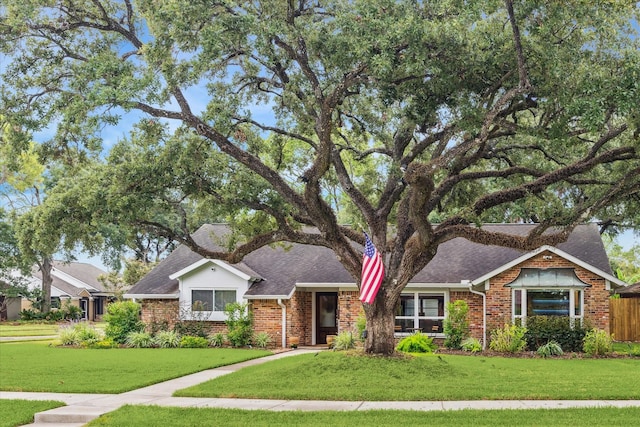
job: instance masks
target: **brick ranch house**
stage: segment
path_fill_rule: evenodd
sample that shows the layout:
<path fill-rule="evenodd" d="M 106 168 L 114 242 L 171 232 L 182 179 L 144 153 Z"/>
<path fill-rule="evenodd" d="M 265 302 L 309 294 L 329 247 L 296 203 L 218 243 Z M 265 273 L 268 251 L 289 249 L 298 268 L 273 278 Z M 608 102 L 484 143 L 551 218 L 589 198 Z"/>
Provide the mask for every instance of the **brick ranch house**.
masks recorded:
<path fill-rule="evenodd" d="M 462 299 L 469 303 L 471 334 L 485 343 L 489 330 L 531 315 L 562 315 L 608 331 L 609 325 L 609 297 L 612 290 L 626 285 L 614 276 L 596 225 L 588 224 L 577 227 L 566 242 L 555 247 L 544 246 L 530 252 L 523 252 L 507 248 L 481 245 L 457 238 L 442 244 L 432 262 L 411 281 L 403 292 L 396 313 L 395 329 L 398 339 L 418 329 L 437 338 L 444 338 L 443 329 L 447 303 Z M 274 247 L 264 247 L 250 254 L 240 263 L 231 265 L 220 260 L 206 259 L 181 245 L 137 283 L 124 297 L 141 302 L 143 321 L 148 325 L 159 322 L 173 323 L 177 321 L 208 320 L 211 332 L 225 331 L 223 307 L 230 302 L 248 302 L 254 317 L 254 331 L 269 333 L 274 344 L 288 347 L 292 337 L 297 337 L 301 345 L 325 344 L 327 335 L 355 330 L 355 322 L 362 310 L 354 280 L 339 263 L 332 251 L 326 248 L 296 244 Z M 228 231 L 224 225 L 205 225 L 192 235 L 198 243 L 211 249 L 220 249 L 216 244 Z M 534 226 L 526 224 L 498 224 L 483 226 L 490 230 L 523 235 Z"/>

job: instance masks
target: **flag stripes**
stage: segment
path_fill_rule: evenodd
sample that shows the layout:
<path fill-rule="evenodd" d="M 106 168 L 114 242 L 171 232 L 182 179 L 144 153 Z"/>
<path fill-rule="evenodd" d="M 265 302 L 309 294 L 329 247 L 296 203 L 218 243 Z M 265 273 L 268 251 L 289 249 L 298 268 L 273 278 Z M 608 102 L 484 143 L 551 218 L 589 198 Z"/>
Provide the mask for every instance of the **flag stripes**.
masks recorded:
<path fill-rule="evenodd" d="M 363 256 L 360 295 L 359 299 L 365 303 L 372 304 L 377 294 L 384 277 L 384 265 L 380 254 L 375 247 L 366 233 L 364 233 L 365 239 L 365 246 Z"/>

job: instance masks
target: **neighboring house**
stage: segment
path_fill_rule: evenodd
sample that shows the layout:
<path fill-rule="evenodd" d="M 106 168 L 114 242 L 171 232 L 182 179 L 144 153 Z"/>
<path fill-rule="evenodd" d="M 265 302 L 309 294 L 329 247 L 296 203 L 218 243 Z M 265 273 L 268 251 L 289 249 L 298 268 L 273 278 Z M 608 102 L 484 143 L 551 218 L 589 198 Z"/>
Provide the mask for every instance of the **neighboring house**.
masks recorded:
<path fill-rule="evenodd" d="M 409 283 L 402 294 L 397 308 L 395 324 L 397 338 L 419 329 L 437 338 L 444 338 L 443 329 L 447 303 L 462 299 L 470 305 L 470 323 L 472 335 L 486 342 L 487 331 L 519 319 L 525 322 L 531 315 L 561 315 L 578 321 L 587 320 L 595 327 L 609 329 L 609 297 L 612 290 L 626 284 L 613 276 L 596 224 L 578 226 L 566 242 L 555 247 L 545 246 L 529 252 L 494 246 L 481 245 L 457 238 L 442 244 L 432 262 Z M 220 260 L 206 259 L 181 245 L 135 285 L 125 296 L 141 303 L 143 321 L 149 325 L 156 323 L 173 323 L 178 320 L 209 320 L 212 332 L 225 329 L 223 307 L 230 302 L 248 302 L 253 313 L 255 330 L 269 333 L 277 345 L 288 346 L 292 337 L 298 337 L 301 345 L 326 344 L 326 337 L 342 331 L 352 331 L 362 308 L 354 280 L 341 265 L 332 251 L 326 248 L 296 244 L 286 244 L 274 247 L 264 247 L 246 256 L 242 262 L 231 265 Z M 223 225 L 204 225 L 194 235 L 194 240 L 214 251 L 229 229 Z M 525 224 L 485 225 L 485 229 L 519 235 L 525 235 L 533 226 Z"/>
<path fill-rule="evenodd" d="M 621 298 L 640 298 L 640 282 L 637 282 L 636 284 L 630 285 L 625 288 L 617 289 L 615 293 L 620 295 Z"/>
<path fill-rule="evenodd" d="M 67 303 L 81 308 L 81 320 L 99 321 L 106 311 L 106 304 L 114 298 L 113 292 L 108 291 L 98 279 L 99 275 L 106 275 L 106 272 L 90 264 L 75 262 L 66 263 L 59 261 L 54 261 L 52 271 L 53 282 L 51 288 L 51 309 L 56 309 Z M 19 319 L 21 310 L 31 308 L 31 303 L 25 298 L 9 298 L 6 310 L 6 320 L 12 320 Z M 42 275 L 38 269 L 34 267 L 31 276 L 23 277 L 30 289 L 41 289 Z"/>

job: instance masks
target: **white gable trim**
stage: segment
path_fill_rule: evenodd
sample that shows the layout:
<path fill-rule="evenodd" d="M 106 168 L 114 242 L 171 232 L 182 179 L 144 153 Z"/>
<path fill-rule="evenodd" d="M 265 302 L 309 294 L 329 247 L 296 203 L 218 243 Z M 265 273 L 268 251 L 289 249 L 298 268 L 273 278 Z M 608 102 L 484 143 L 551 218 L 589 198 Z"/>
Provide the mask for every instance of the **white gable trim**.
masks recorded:
<path fill-rule="evenodd" d="M 169 276 L 171 280 L 179 279 L 179 278 L 208 264 L 214 264 L 214 266 L 218 266 L 234 274 L 244 280 L 249 281 L 254 281 L 258 279 L 248 275 L 236 268 L 230 265 L 225 262 L 218 260 L 204 258 Z"/>
<path fill-rule="evenodd" d="M 60 279 L 77 288 L 86 289 L 90 291 L 97 292 L 98 290 L 93 286 L 85 282 L 74 277 L 55 267 L 53 267 L 51 271 L 52 276 L 54 276 Z"/>
<path fill-rule="evenodd" d="M 561 250 L 549 245 L 545 245 L 528 253 L 478 278 L 471 281 L 471 284 L 475 286 L 483 283 L 495 276 L 514 267 L 519 264 L 545 251 L 549 251 L 603 278 L 616 288 L 619 287 L 626 286 L 625 283 L 613 276 L 577 258 Z"/>

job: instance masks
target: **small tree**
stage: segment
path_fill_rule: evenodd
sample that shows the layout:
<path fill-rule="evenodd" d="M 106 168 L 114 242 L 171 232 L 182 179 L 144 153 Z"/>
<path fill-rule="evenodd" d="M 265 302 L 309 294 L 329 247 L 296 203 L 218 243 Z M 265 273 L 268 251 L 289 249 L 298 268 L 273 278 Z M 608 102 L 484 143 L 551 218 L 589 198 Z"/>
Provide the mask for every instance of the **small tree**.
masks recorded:
<path fill-rule="evenodd" d="M 235 302 L 235 303 L 227 304 L 224 310 L 227 317 L 226 323 L 228 330 L 227 338 L 234 347 L 241 347 L 249 344 L 253 335 L 253 318 L 252 314 L 248 309 L 248 304 L 243 304 Z"/>
<path fill-rule="evenodd" d="M 447 317 L 444 321 L 444 332 L 446 336 L 444 343 L 445 347 L 453 349 L 460 349 L 464 340 L 469 337 L 469 324 L 467 316 L 469 309 L 468 304 L 463 300 L 459 300 L 447 304 Z"/>
<path fill-rule="evenodd" d="M 107 339 L 112 339 L 115 343 L 124 344 L 127 339 L 127 335 L 132 332 L 140 332 L 144 330 L 144 324 L 139 318 L 140 305 L 131 301 L 121 301 L 112 303 L 108 306 L 105 318 L 107 325 L 105 329 L 105 334 Z"/>

